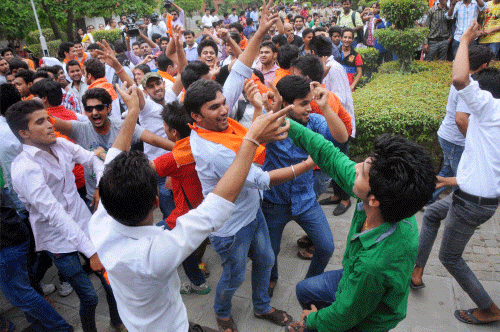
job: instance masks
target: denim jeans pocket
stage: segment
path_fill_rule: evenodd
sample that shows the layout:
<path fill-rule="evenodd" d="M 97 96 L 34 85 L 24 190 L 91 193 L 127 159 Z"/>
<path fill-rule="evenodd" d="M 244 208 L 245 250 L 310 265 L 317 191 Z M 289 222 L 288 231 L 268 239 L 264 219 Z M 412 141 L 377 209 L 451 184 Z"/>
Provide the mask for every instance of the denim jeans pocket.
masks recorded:
<path fill-rule="evenodd" d="M 497 208 L 497 205 L 484 205 L 480 206 L 476 204 L 463 199 L 453 194 L 453 207 L 452 207 L 455 211 L 455 213 L 461 217 L 462 221 L 471 226 L 477 227 L 489 220 L 494 214 Z"/>
<path fill-rule="evenodd" d="M 213 249 L 220 255 L 228 251 L 232 248 L 235 241 L 235 236 L 221 237 L 210 235 L 209 237 L 212 244 Z"/>

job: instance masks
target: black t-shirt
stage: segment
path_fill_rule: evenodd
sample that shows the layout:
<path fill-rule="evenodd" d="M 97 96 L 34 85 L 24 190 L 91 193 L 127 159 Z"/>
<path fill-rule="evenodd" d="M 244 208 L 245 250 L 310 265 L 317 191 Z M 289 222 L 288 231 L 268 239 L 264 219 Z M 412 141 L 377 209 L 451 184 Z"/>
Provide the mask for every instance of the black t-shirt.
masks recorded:
<path fill-rule="evenodd" d="M 0 188 L 1 197 L 0 202 L 0 248 L 2 249 L 21 245 L 29 239 L 29 232 L 27 227 L 17 213 L 13 203 L 9 196 Z"/>

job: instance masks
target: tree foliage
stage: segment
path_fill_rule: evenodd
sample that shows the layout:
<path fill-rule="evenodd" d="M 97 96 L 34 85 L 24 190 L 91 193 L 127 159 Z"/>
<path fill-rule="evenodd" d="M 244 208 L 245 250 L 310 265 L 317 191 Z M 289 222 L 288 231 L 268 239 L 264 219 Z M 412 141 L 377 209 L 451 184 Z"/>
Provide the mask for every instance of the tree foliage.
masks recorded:
<path fill-rule="evenodd" d="M 202 6 L 204 2 L 203 0 L 176 0 L 175 3 L 184 10 L 185 14 L 189 16 L 191 16 L 193 12 L 201 10 Z"/>
<path fill-rule="evenodd" d="M 400 30 L 413 27 L 416 21 L 422 17 L 428 8 L 428 3 L 424 0 L 381 0 L 380 3 L 382 13 L 386 18 L 389 21 L 394 25 L 396 29 L 400 29 Z"/>

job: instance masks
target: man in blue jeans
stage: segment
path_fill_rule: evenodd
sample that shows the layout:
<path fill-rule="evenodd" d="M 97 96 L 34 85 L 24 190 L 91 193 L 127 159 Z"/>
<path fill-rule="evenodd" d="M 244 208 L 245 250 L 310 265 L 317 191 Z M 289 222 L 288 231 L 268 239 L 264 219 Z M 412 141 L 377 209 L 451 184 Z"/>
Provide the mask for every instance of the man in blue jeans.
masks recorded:
<path fill-rule="evenodd" d="M 443 167 L 438 175 L 442 177 L 455 177 L 459 162 L 464 149 L 465 140 L 470 112 L 464 101 L 459 99 L 457 94 L 458 92 L 453 85 L 451 85 L 447 104 L 446 108 L 447 112 L 437 133 L 438 137 L 438 141 L 442 149 L 443 155 Z M 493 52 L 486 46 L 482 45 L 470 46 L 469 53 L 469 58 L 470 74 L 472 75 L 487 67 L 494 56 Z M 439 198 L 440 193 L 446 189 L 446 187 L 441 187 L 435 191 L 431 203 L 435 201 Z"/>
<path fill-rule="evenodd" d="M 22 203 L 27 207 L 37 250 L 46 252 L 53 261 L 59 271 L 75 290 L 80 300 L 80 318 L 84 332 L 96 332 L 95 312 L 98 301 L 97 293 L 80 263 L 78 251 L 90 259 L 90 268 L 101 273 L 104 269 L 88 235 L 88 223 L 91 217 L 91 213 L 77 192 L 72 171 L 74 164 L 78 163 L 93 169 L 98 175 L 102 172 L 103 164 L 95 154 L 62 138 L 56 138 L 53 127 L 47 112 L 40 101 L 35 100 L 17 102 L 7 110 L 6 117 L 10 129 L 23 144 L 23 150 L 12 163 L 12 184 Z M 113 327 L 120 328 L 121 322 L 118 315 L 111 315 L 111 323 Z"/>
<path fill-rule="evenodd" d="M 470 115 L 464 151 L 457 170 L 457 178 L 442 179 L 443 184 L 458 185 L 458 189 L 444 199 L 432 204 L 425 213 L 419 241 L 419 250 L 411 283 L 424 287 L 421 281 L 423 270 L 442 220 L 446 218 L 445 227 L 439 255 L 439 259 L 446 268 L 478 307 L 473 309 L 455 311 L 455 317 L 462 322 L 469 324 L 482 324 L 500 321 L 500 311 L 462 257 L 463 251 L 477 228 L 493 216 L 499 204 L 500 188 L 500 70 L 486 68 L 474 76 L 475 81 L 469 80 L 469 46 L 472 41 L 482 34 L 479 23 L 474 22 L 470 28 L 463 34 L 453 67 L 453 85 L 458 91 L 459 98 L 465 102 L 470 111 Z"/>
<path fill-rule="evenodd" d="M 28 273 L 27 257 L 30 245 L 29 230 L 16 212 L 14 205 L 9 196 L 2 190 L 0 190 L 0 228 L 2 232 L 0 244 L 0 288 L 10 303 L 19 308 L 24 312 L 27 319 L 32 325 L 33 330 L 42 332 L 47 331 L 63 331 L 61 332 L 73 331 L 73 327 L 69 325 L 45 299 L 30 286 L 30 280 Z"/>
<path fill-rule="evenodd" d="M 275 257 L 275 263 L 271 273 L 269 292 L 271 296 L 278 279 L 278 269 L 277 256 L 280 251 L 281 237 L 286 224 L 293 219 L 304 229 L 313 243 L 315 250 L 306 278 L 315 276 L 323 272 L 334 250 L 334 245 L 332 233 L 325 215 L 316 198 L 314 187 L 313 171 L 310 171 L 302 175 L 296 177 L 291 181 L 274 187 L 264 193 L 263 211 L 267 221 L 271 243 Z M 289 117 L 323 136 L 334 144 L 345 143 L 348 138 L 348 133 L 345 125 L 340 118 L 330 107 L 328 103 L 328 91 L 317 83 L 311 84 L 305 76 L 289 75 L 282 78 L 278 83 L 276 87 L 283 99 L 283 106 L 293 105 L 293 110 L 289 113 Z M 290 138 L 283 141 L 270 143 L 266 147 L 266 159 L 264 165 L 264 170 L 269 171 L 300 163 L 308 158 L 308 153 L 294 145 Z M 310 114 L 312 110 L 311 103 L 314 99 L 324 115 Z"/>

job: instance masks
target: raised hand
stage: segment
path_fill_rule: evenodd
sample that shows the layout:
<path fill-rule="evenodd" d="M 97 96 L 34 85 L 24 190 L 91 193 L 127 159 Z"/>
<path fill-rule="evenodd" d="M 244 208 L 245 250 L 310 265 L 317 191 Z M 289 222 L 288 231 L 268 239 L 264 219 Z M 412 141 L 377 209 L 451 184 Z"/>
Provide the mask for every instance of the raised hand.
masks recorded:
<path fill-rule="evenodd" d="M 328 102 L 329 94 L 327 89 L 322 87 L 320 83 L 316 82 L 311 82 L 310 85 L 311 89 L 313 92 L 314 99 L 322 111 L 329 106 Z"/>
<path fill-rule="evenodd" d="M 269 111 L 277 112 L 281 109 L 282 103 L 282 98 L 275 86 L 271 83 L 270 82 L 271 91 L 266 92 L 263 96 L 262 94 L 263 102 L 263 104 L 266 110 Z"/>
<path fill-rule="evenodd" d="M 102 42 L 97 42 L 98 46 L 102 49 L 100 50 L 95 50 L 98 54 L 98 58 L 104 61 L 109 65 L 114 68 L 115 66 L 120 65 L 121 66 L 115 55 L 115 53 L 106 40 L 102 40 Z"/>
<path fill-rule="evenodd" d="M 116 85 L 116 90 L 120 95 L 122 98 L 128 109 L 129 115 L 133 112 L 140 112 L 139 99 L 137 90 L 137 86 L 135 84 L 128 88 L 127 87 L 127 82 L 124 82 L 122 88 L 117 84 Z"/>
<path fill-rule="evenodd" d="M 294 106 L 290 105 L 277 112 L 271 112 L 258 116 L 253 122 L 245 136 L 256 141 L 260 144 L 275 141 L 283 140 L 287 138 L 288 134 L 288 130 L 290 126 L 290 121 L 285 119 L 287 114 Z"/>
<path fill-rule="evenodd" d="M 266 2 L 267 1 L 263 0 L 263 2 L 261 14 L 261 19 L 259 25 L 259 30 L 262 30 L 266 32 L 276 23 L 279 18 L 279 14 L 275 11 L 275 7 L 273 6 L 274 0 L 270 0 L 266 4 Z"/>
<path fill-rule="evenodd" d="M 253 105 L 255 109 L 261 111 L 263 106 L 263 99 L 258 88 L 256 83 L 252 80 L 250 79 L 245 82 L 243 89 L 246 95 L 246 99 Z"/>

